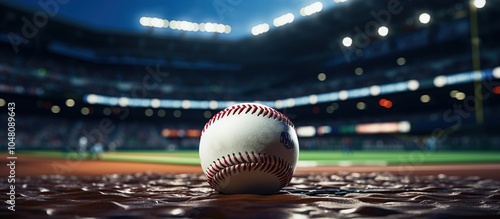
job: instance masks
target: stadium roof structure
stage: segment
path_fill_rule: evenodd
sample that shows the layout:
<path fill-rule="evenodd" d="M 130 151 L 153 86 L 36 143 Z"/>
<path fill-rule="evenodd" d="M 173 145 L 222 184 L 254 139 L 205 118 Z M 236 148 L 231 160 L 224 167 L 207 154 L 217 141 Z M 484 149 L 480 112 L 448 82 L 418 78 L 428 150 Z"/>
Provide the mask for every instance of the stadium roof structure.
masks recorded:
<path fill-rule="evenodd" d="M 252 26 L 262 23 L 272 23 L 273 19 L 287 13 L 295 13 L 296 20 L 300 19 L 300 9 L 317 1 L 321 5 L 320 10 L 333 7 L 341 4 L 345 1 L 326 0 L 322 1 L 309 0 L 305 1 L 295 0 L 275 0 L 271 1 L 263 0 L 244 1 L 240 0 L 191 0 L 187 1 L 167 0 L 150 0 L 144 1 L 128 0 L 120 1 L 116 0 L 103 2 L 98 0 L 78 1 L 42 1 L 21 0 L 17 1 L 1 1 L 12 5 L 32 11 L 44 10 L 44 8 L 52 8 L 55 17 L 75 23 L 99 31 L 113 31 L 143 33 L 150 29 L 140 24 L 140 17 L 152 17 L 164 19 L 170 21 L 186 21 L 198 23 L 217 23 L 231 26 L 230 34 L 221 34 L 221 38 L 232 40 L 237 40 L 250 35 Z M 193 33 L 183 33 L 172 28 L 160 28 L 154 32 L 163 35 L 177 36 L 186 34 L 197 38 L 209 37 L 213 34 Z M 163 24 L 159 27 L 169 27 Z M 54 10 L 56 6 L 59 10 Z"/>
<path fill-rule="evenodd" d="M 57 15 L 52 16 L 41 7 L 37 0 L 29 6 L 14 5 L 0 0 L 4 7 L 0 7 L 0 39 L 13 47 L 21 47 L 21 54 L 44 56 L 48 52 L 68 55 L 92 62 L 98 63 L 116 61 L 126 64 L 134 57 L 153 63 L 164 63 L 171 66 L 176 63 L 182 66 L 203 64 L 184 77 L 218 76 L 229 73 L 243 82 L 249 75 L 262 78 L 269 74 L 280 75 L 280 81 L 269 83 L 264 86 L 255 85 L 242 96 L 253 93 L 264 94 L 266 89 L 286 88 L 292 84 L 306 81 L 319 83 L 317 77 L 318 73 L 324 72 L 342 84 L 342 76 L 353 76 L 354 69 L 360 66 L 390 68 L 397 68 L 396 59 L 403 56 L 410 59 L 436 55 L 440 58 L 447 54 L 461 54 L 470 55 L 469 0 L 456 1 L 392 0 L 351 0 L 339 3 L 335 6 L 327 7 L 326 1 L 321 1 L 325 6 L 322 11 L 302 18 L 283 26 L 272 28 L 267 32 L 254 36 L 246 28 L 247 34 L 229 40 L 226 33 L 210 33 L 200 37 L 189 32 L 138 26 L 142 16 L 158 16 L 172 21 L 172 19 L 161 15 L 137 13 L 133 20 L 138 29 L 103 28 L 95 26 L 89 21 L 81 21 Z M 496 37 L 500 31 L 500 21 L 497 17 L 500 1 L 488 1 L 488 6 L 480 11 L 478 20 L 482 21 L 479 31 L 482 45 L 497 45 Z M 228 21 L 240 10 L 246 13 L 247 9 L 268 11 L 268 7 L 251 5 L 244 1 L 222 20 L 216 22 L 231 25 L 232 29 L 231 34 L 236 32 L 233 22 L 240 22 L 241 18 Z M 116 8 L 106 4 L 95 6 L 87 2 L 95 11 L 91 18 L 105 20 L 109 15 L 107 9 L 119 10 L 124 7 L 132 11 L 142 9 L 124 3 Z M 273 15 L 258 21 L 259 16 L 245 18 L 257 24 L 264 22 L 271 23 L 276 14 L 280 15 L 290 11 L 276 7 L 277 13 L 263 13 Z M 57 7 L 61 15 L 67 7 L 76 2 L 65 0 L 48 0 L 43 2 L 68 2 Z M 381 78 L 388 78 L 387 84 L 393 83 L 384 71 L 379 71 L 374 75 L 370 72 L 365 72 L 362 77 L 375 76 Z M 298 8 L 291 10 L 296 14 L 300 13 L 301 1 L 290 1 Z M 217 3 L 234 4 L 239 1 L 218 0 L 203 2 Z M 419 102 L 404 104 L 409 110 L 414 110 Z M 347 88 L 357 92 L 367 85 Z M 428 14 L 427 18 L 428 23 L 422 22 L 421 14 Z M 423 93 L 411 92 L 417 100 Z M 394 100 L 404 102 L 407 96 L 402 96 Z M 162 34 L 158 31 L 170 31 L 176 34 Z M 180 14 L 183 3 L 179 3 L 177 10 Z M 432 78 L 425 83 L 432 87 Z M 346 110 L 345 114 L 352 114 L 354 110 Z M 202 69 L 207 66 L 213 66 L 210 70 Z M 383 25 L 385 33 L 379 32 Z M 189 6 L 191 11 L 198 6 Z M 167 6 L 169 1 L 161 1 Z M 49 20 L 43 20 L 44 14 Z M 146 64 L 136 63 L 142 67 Z M 450 96 L 447 92 L 442 96 Z M 431 92 L 437 92 L 435 87 Z M 187 18 L 180 19 L 195 21 Z"/>
<path fill-rule="evenodd" d="M 109 56 L 120 54 L 162 58 L 174 57 L 204 59 L 241 63 L 259 64 L 272 62 L 276 63 L 317 62 L 323 62 L 334 54 L 343 52 L 341 42 L 345 36 L 357 34 L 359 28 L 364 33 L 367 26 L 373 23 L 388 26 L 393 37 L 420 28 L 417 18 L 420 13 L 426 12 L 432 15 L 433 19 L 451 19 L 450 7 L 467 10 L 467 6 L 461 1 L 451 4 L 447 1 L 378 1 L 374 0 L 323 1 L 323 11 L 315 14 L 297 19 L 291 24 L 272 28 L 266 33 L 256 36 L 251 35 L 251 24 L 267 23 L 272 24 L 275 17 L 288 12 L 300 17 L 300 8 L 313 1 L 232 1 L 226 0 L 204 1 L 124 1 L 117 2 L 52 0 L 56 6 L 42 7 L 40 1 L 21 0 L 16 2 L 0 1 L 9 7 L 2 9 L 2 18 L 3 40 L 11 32 L 23 37 L 22 28 L 26 23 L 24 17 L 33 24 L 33 20 L 37 15 L 44 15 L 50 19 L 43 26 L 37 34 L 36 39 L 46 47 L 61 45 L 68 47 L 83 47 L 103 56 Z M 201 22 L 212 21 L 229 24 L 232 30 L 230 34 L 216 33 L 195 34 L 187 31 L 167 30 L 141 26 L 139 21 L 142 16 L 155 16 L 166 18 L 192 20 Z M 223 19 L 219 17 L 217 4 L 225 5 Z M 377 41 L 377 37 L 370 36 L 370 40 Z"/>

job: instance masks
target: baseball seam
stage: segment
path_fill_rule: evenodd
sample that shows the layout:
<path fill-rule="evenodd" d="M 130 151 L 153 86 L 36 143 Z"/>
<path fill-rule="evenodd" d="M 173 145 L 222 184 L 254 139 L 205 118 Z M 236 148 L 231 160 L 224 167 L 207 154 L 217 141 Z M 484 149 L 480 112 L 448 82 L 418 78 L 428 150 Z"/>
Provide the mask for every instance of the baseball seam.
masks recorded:
<path fill-rule="evenodd" d="M 225 110 L 220 111 L 209 120 L 205 125 L 201 132 L 204 133 L 206 129 L 212 125 L 216 121 L 228 116 L 237 114 L 239 115 L 242 113 L 249 114 L 255 114 L 258 116 L 266 117 L 272 119 L 281 121 L 285 123 L 294 128 L 294 125 L 289 118 L 280 112 L 274 109 L 269 107 L 252 104 L 238 104 L 240 105 L 235 105 L 229 108 L 223 109 Z"/>
<path fill-rule="evenodd" d="M 283 159 L 272 155 L 267 155 L 264 153 L 257 153 L 244 151 L 244 154 L 240 153 L 236 154 L 234 153 L 223 156 L 210 164 L 205 173 L 208 182 L 212 188 L 215 188 L 222 183 L 225 178 L 239 173 L 245 171 L 259 171 L 273 174 L 280 182 L 280 188 L 285 187 L 291 179 L 293 174 L 293 167 Z"/>

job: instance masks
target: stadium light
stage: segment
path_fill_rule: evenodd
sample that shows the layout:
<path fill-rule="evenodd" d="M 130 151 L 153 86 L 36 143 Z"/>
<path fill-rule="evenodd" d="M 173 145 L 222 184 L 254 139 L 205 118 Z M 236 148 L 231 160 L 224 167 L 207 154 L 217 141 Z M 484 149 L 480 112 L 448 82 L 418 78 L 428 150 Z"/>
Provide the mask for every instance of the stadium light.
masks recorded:
<path fill-rule="evenodd" d="M 389 29 L 385 26 L 381 26 L 380 28 L 379 26 L 378 33 L 379 35 L 383 37 L 388 35 L 389 31 Z"/>
<path fill-rule="evenodd" d="M 326 74 L 324 73 L 319 73 L 318 76 L 318 80 L 321 81 L 325 81 L 326 79 Z"/>
<path fill-rule="evenodd" d="M 84 115 L 89 115 L 90 113 L 90 109 L 88 107 L 85 107 L 81 108 L 81 114 Z"/>
<path fill-rule="evenodd" d="M 159 108 L 161 105 L 161 101 L 158 99 L 152 99 L 150 104 L 152 108 Z"/>
<path fill-rule="evenodd" d="M 379 123 L 359 124 L 355 125 L 355 132 L 359 134 L 366 134 L 387 133 L 406 133 L 410 131 L 411 129 L 411 125 L 409 121 L 402 121 L 398 122 L 387 122 Z"/>
<path fill-rule="evenodd" d="M 419 89 L 420 85 L 420 83 L 416 80 L 409 80 L 407 86 L 409 90 L 414 91 Z"/>
<path fill-rule="evenodd" d="M 344 90 L 343 90 L 339 92 L 339 99 L 342 100 L 347 100 L 349 98 L 349 94 L 348 91 Z"/>
<path fill-rule="evenodd" d="M 352 38 L 348 37 L 344 37 L 342 41 L 342 43 L 345 47 L 349 47 L 351 46 L 353 42 Z"/>
<path fill-rule="evenodd" d="M 151 18 L 147 17 L 141 17 L 140 20 L 139 19 L 141 25 L 144 26 L 150 26 L 151 24 Z"/>
<path fill-rule="evenodd" d="M 331 133 L 332 131 L 332 130 L 331 126 L 319 126 L 321 127 L 317 127 L 317 131 L 316 131 L 318 135 L 322 135 Z"/>
<path fill-rule="evenodd" d="M 419 20 L 422 24 L 426 24 L 430 22 L 431 18 L 431 16 L 427 13 L 422 13 L 421 15 L 420 13 Z"/>
<path fill-rule="evenodd" d="M 256 36 L 257 35 L 259 35 L 268 31 L 269 31 L 269 25 L 267 23 L 263 23 L 255 26 L 251 29 L 251 33 Z"/>
<path fill-rule="evenodd" d="M 464 100 L 466 96 L 466 94 L 462 92 L 458 92 L 455 96 L 456 99 L 459 100 Z"/>
<path fill-rule="evenodd" d="M 112 111 L 109 107 L 107 107 L 103 109 L 102 112 L 103 114 L 107 116 L 111 115 Z"/>
<path fill-rule="evenodd" d="M 166 28 L 170 27 L 170 29 L 175 30 L 194 32 L 200 31 L 204 32 L 221 33 L 225 33 L 227 34 L 231 32 L 231 26 L 227 25 L 215 23 L 198 23 L 187 21 L 183 21 L 173 20 L 169 21 L 165 19 L 150 17 L 141 17 L 139 21 L 142 26 L 160 28 Z"/>
<path fill-rule="evenodd" d="M 500 86 L 495 86 L 493 90 L 493 94 L 494 93 L 498 95 L 500 94 Z"/>
<path fill-rule="evenodd" d="M 195 28 L 191 27 L 193 26 L 191 22 L 183 21 L 180 22 L 180 26 L 179 28 L 180 30 L 191 31 Z"/>
<path fill-rule="evenodd" d="M 181 105 L 183 109 L 187 109 L 191 108 L 191 101 L 189 100 L 183 100 L 182 103 L 182 105 Z"/>
<path fill-rule="evenodd" d="M 374 85 L 370 87 L 370 94 L 373 96 L 378 96 L 380 94 L 381 90 L 380 86 L 376 85 Z"/>
<path fill-rule="evenodd" d="M 348 0 L 332 0 L 336 3 L 340 3 L 345 2 Z"/>
<path fill-rule="evenodd" d="M 75 105 L 75 101 L 72 99 L 67 99 L 65 102 L 66 106 L 69 107 L 73 107 Z"/>
<path fill-rule="evenodd" d="M 366 104 L 363 102 L 358 102 L 356 106 L 357 106 L 357 109 L 362 110 L 366 109 Z"/>
<path fill-rule="evenodd" d="M 165 110 L 161 109 L 157 111 L 157 115 L 160 117 L 164 117 L 166 114 Z"/>
<path fill-rule="evenodd" d="M 385 99 L 380 99 L 379 101 L 379 105 L 383 107 L 388 109 L 392 107 L 393 105 L 392 101 L 389 100 L 384 98 Z"/>
<path fill-rule="evenodd" d="M 301 16 L 309 16 L 311 15 L 319 12 L 322 11 L 323 7 L 323 4 L 320 2 L 315 2 L 311 4 L 304 7 L 300 9 L 300 12 Z"/>
<path fill-rule="evenodd" d="M 423 95 L 420 97 L 420 101 L 423 103 L 428 103 L 430 100 L 430 96 L 428 95 Z"/>
<path fill-rule="evenodd" d="M 165 23 L 163 19 L 156 18 L 152 18 L 154 19 L 151 19 L 151 26 L 158 28 L 160 28 L 164 27 L 164 23 Z"/>
<path fill-rule="evenodd" d="M 499 77 L 500 79 L 500 67 L 497 67 L 492 70 L 493 77 L 498 79 Z"/>
<path fill-rule="evenodd" d="M 216 28 L 217 33 L 224 33 L 226 28 L 225 29 L 225 25 L 221 24 L 218 24 Z"/>
<path fill-rule="evenodd" d="M 473 4 L 474 4 L 475 7 L 479 9 L 484 7 L 486 3 L 486 0 L 474 0 Z"/>
<path fill-rule="evenodd" d="M 282 108 L 289 108 L 314 104 L 332 102 L 339 106 L 335 102 L 348 99 L 355 99 L 372 96 L 386 95 L 389 94 L 416 90 L 422 87 L 427 88 L 433 84 L 422 84 L 417 80 L 409 80 L 400 82 L 362 87 L 346 90 L 312 94 L 313 98 L 311 100 L 311 95 L 291 97 L 284 99 L 260 101 L 256 100 L 244 102 L 260 102 L 271 107 Z M 497 78 L 500 77 L 500 67 L 490 69 L 486 69 L 479 71 L 462 72 L 456 74 L 436 76 L 433 81 L 435 87 L 441 87 L 472 82 L 479 79 L 487 79 L 493 77 Z M 88 94 L 83 96 L 83 101 L 88 104 L 97 104 L 117 107 L 118 105 L 129 107 L 152 108 L 158 101 L 153 99 L 143 98 L 131 98 L 112 96 L 108 96 L 93 94 Z M 238 103 L 234 101 L 216 100 L 192 100 L 184 101 L 176 99 L 159 99 L 159 108 L 180 109 L 202 109 L 206 110 L 222 109 Z M 459 91 L 451 91 L 450 96 L 456 99 Z M 332 107 L 328 107 L 325 112 L 330 113 L 337 109 Z M 460 94 L 457 99 L 465 98 L 465 94 Z M 362 69 L 360 68 L 354 72 L 362 73 Z M 38 104 L 40 108 L 43 108 L 43 102 Z M 45 109 L 49 109 L 53 104 L 49 104 Z M 5 105 L 5 99 L 3 104 Z"/>
<path fill-rule="evenodd" d="M 205 26 L 205 31 L 208 32 L 214 32 L 216 29 L 216 25 L 212 23 L 206 23 Z"/>
<path fill-rule="evenodd" d="M 447 81 L 446 76 L 441 75 L 436 77 L 435 78 L 433 81 L 434 85 L 437 87 L 444 87 L 447 83 Z"/>
<path fill-rule="evenodd" d="M 312 95 L 310 95 L 309 98 L 309 104 L 313 105 L 317 104 L 318 100 L 318 96 L 314 94 Z"/>
<path fill-rule="evenodd" d="M 86 101 L 90 104 L 94 104 L 98 102 L 98 96 L 94 94 L 89 94 L 91 95 L 86 96 Z"/>
<path fill-rule="evenodd" d="M 296 131 L 298 136 L 301 137 L 312 137 L 316 134 L 316 130 L 314 126 L 303 126 L 301 127 L 297 127 Z"/>
<path fill-rule="evenodd" d="M 326 112 L 330 114 L 334 112 L 336 110 L 334 106 L 329 106 L 326 108 Z"/>
<path fill-rule="evenodd" d="M 363 74 L 363 68 L 359 67 L 357 67 L 354 72 L 355 74 L 359 76 Z"/>
<path fill-rule="evenodd" d="M 154 113 L 154 111 L 153 110 L 148 108 L 148 109 L 145 110 L 145 114 L 147 117 L 151 117 Z"/>
<path fill-rule="evenodd" d="M 199 23 L 199 31 L 206 32 L 206 24 L 205 23 L 201 23 L 200 25 Z"/>
<path fill-rule="evenodd" d="M 127 106 L 129 103 L 129 99 L 126 97 L 122 97 L 118 100 L 118 104 L 122 107 L 127 107 Z"/>
<path fill-rule="evenodd" d="M 182 116 L 182 112 L 180 110 L 176 110 L 173 112 L 173 116 L 177 118 L 181 117 Z"/>
<path fill-rule="evenodd" d="M 224 33 L 228 34 L 229 33 L 230 33 L 232 29 L 229 25 L 225 25 L 225 28 Z"/>
<path fill-rule="evenodd" d="M 285 25 L 293 22 L 294 20 L 294 15 L 292 13 L 288 13 L 283 15 L 279 17 L 278 17 L 273 20 L 273 25 L 276 27 L 284 26 Z"/>
<path fill-rule="evenodd" d="M 406 64 L 406 59 L 403 57 L 401 57 L 396 60 L 397 64 L 401 66 Z"/>
<path fill-rule="evenodd" d="M 212 112 L 207 110 L 206 112 L 205 110 L 203 114 L 204 118 L 209 119 L 212 117 Z"/>
<path fill-rule="evenodd" d="M 295 106 L 295 99 L 293 98 L 288 98 L 286 101 L 286 103 L 287 107 L 291 108 Z"/>
<path fill-rule="evenodd" d="M 60 111 L 61 110 L 59 106 L 55 105 L 54 104 L 51 108 L 51 112 L 55 114 L 58 114 Z"/>
<path fill-rule="evenodd" d="M 209 108 L 213 110 L 217 109 L 219 104 L 218 103 L 216 100 L 211 100 L 209 103 Z"/>
<path fill-rule="evenodd" d="M 402 121 L 398 123 L 398 129 L 400 133 L 406 133 L 410 132 L 411 128 L 411 123 L 408 121 Z"/>
<path fill-rule="evenodd" d="M 199 24 L 197 23 L 192 23 L 192 25 L 190 27 L 191 31 L 196 31 L 194 32 L 199 31 Z"/>
<path fill-rule="evenodd" d="M 171 21 L 170 22 L 170 28 L 173 30 L 177 30 L 180 26 L 180 25 L 179 21 L 173 20 Z"/>
<path fill-rule="evenodd" d="M 274 103 L 275 108 L 280 109 L 284 107 L 283 102 L 282 100 L 276 100 Z"/>

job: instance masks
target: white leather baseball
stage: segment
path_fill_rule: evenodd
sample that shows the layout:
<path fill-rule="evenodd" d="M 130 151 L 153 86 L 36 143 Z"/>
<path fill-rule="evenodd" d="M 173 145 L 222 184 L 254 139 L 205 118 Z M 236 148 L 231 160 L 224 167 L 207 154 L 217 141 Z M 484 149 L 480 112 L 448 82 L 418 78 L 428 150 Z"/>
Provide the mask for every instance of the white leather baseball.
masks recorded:
<path fill-rule="evenodd" d="M 237 194 L 241 193 L 258 194 L 271 194 L 276 193 L 288 184 L 293 175 L 298 158 L 299 149 L 298 140 L 293 123 L 283 114 L 270 107 L 254 103 L 245 103 L 230 106 L 216 114 L 208 121 L 202 131 L 199 149 L 200 163 L 211 187 L 224 194 Z"/>

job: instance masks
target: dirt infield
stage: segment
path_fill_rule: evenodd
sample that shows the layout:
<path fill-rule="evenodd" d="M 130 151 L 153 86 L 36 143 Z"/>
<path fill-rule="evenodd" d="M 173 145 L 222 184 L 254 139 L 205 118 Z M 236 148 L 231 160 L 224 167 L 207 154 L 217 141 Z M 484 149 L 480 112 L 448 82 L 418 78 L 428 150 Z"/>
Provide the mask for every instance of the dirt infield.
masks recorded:
<path fill-rule="evenodd" d="M 14 172 L 16 179 L 14 190 L 6 180 L 0 181 L 0 193 L 7 194 L 15 192 L 15 212 L 9 209 L 12 205 L 7 203 L 0 210 L 0 218 L 77 218 L 81 217 L 102 218 L 297 218 L 368 218 L 379 217 L 402 218 L 496 218 L 500 215 L 499 175 L 500 164 L 401 166 L 362 166 L 340 167 L 336 166 L 308 167 L 298 167 L 296 173 L 289 184 L 276 194 L 265 196 L 250 194 L 224 195 L 217 192 L 210 187 L 199 166 L 189 166 L 146 163 L 54 159 L 23 156 L 16 159 Z M 10 166 L 1 165 L 2 180 L 11 171 Z"/>
<path fill-rule="evenodd" d="M 201 166 L 178 165 L 173 165 L 149 163 L 115 162 L 115 161 L 79 160 L 44 158 L 29 156 L 24 156 L 16 159 L 16 176 L 20 177 L 27 176 L 52 175 L 94 176 L 108 174 L 122 174 L 144 172 L 171 173 L 202 173 Z M 451 176 L 478 176 L 482 178 L 486 178 L 500 180 L 500 163 L 494 164 L 474 164 L 420 165 L 373 166 L 330 166 L 308 167 L 297 167 L 296 174 L 315 173 L 327 173 L 350 172 L 364 173 L 377 172 L 389 172 L 396 175 L 409 175 L 422 176 L 443 174 Z M 8 173 L 7 166 L 1 165 L 0 176 L 5 177 Z"/>

